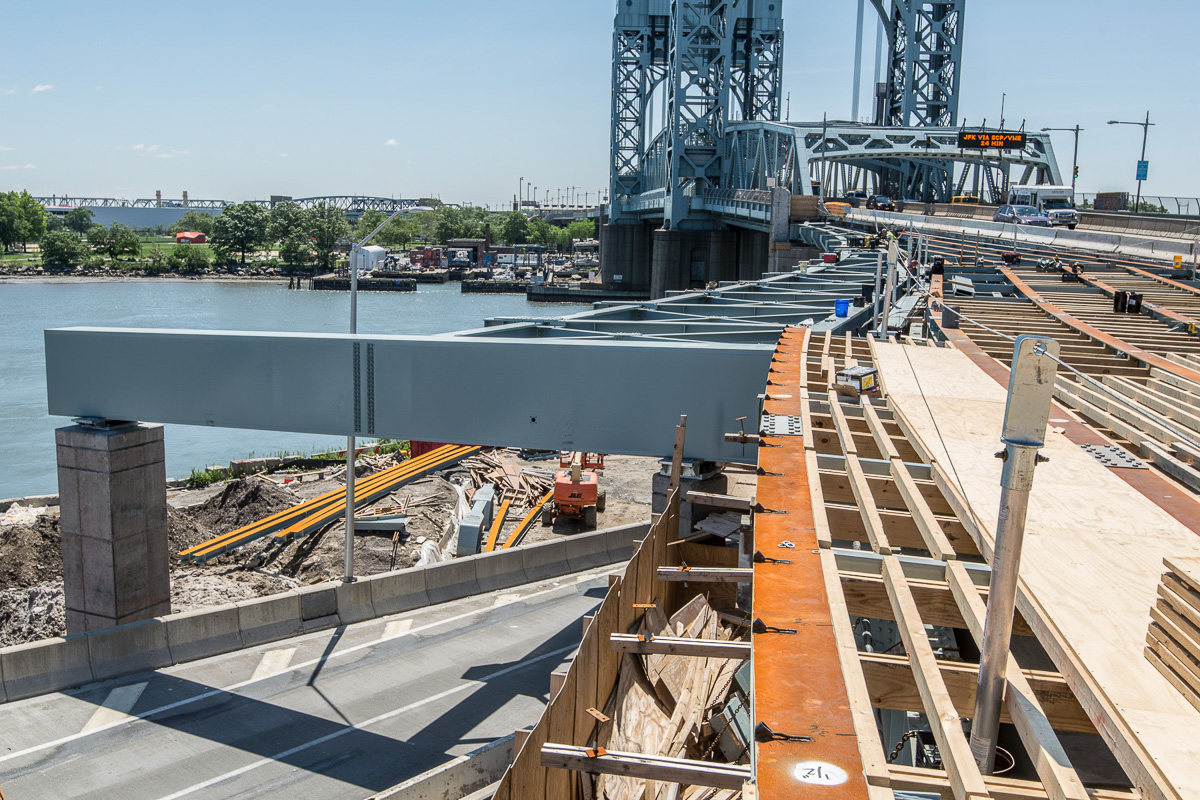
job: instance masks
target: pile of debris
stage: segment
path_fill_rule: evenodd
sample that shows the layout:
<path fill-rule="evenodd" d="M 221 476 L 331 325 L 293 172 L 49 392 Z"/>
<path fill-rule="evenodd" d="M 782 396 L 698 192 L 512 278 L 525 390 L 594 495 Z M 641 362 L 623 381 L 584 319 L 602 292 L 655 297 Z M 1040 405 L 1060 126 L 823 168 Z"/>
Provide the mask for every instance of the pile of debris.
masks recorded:
<path fill-rule="evenodd" d="M 554 473 L 548 470 L 530 467 L 523 467 L 500 451 L 481 453 L 463 461 L 461 465 L 469 471 L 475 490 L 487 484 L 494 484 L 496 488 L 496 499 L 499 504 L 510 500 L 516 506 L 531 507 L 548 492 L 552 490 L 554 483 Z"/>

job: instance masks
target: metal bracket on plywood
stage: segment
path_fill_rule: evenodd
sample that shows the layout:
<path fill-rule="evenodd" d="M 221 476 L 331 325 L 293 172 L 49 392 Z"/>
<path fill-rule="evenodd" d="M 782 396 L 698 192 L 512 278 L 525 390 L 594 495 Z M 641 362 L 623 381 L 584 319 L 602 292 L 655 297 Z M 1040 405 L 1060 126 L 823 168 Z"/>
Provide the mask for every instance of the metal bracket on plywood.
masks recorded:
<path fill-rule="evenodd" d="M 1091 455 L 1104 466 L 1116 468 L 1149 469 L 1148 465 L 1131 455 L 1121 447 L 1114 445 L 1098 445 L 1090 444 L 1080 446 L 1084 451 Z"/>

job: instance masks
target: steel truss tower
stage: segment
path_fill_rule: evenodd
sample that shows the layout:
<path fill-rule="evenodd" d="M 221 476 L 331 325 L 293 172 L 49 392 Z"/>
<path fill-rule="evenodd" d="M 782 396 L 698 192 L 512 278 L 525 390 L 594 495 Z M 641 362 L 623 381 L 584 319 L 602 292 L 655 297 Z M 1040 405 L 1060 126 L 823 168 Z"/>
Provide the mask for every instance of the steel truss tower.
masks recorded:
<path fill-rule="evenodd" d="M 887 32 L 890 56 L 881 124 L 896 127 L 936 127 L 951 128 L 957 126 L 963 26 L 966 0 L 891 0 L 890 14 L 885 7 L 885 0 L 871 0 L 884 22 Z M 922 160 L 899 163 L 885 181 L 890 191 L 915 199 L 948 201 L 951 193 L 952 164 Z"/>
<path fill-rule="evenodd" d="M 719 184 L 725 150 L 724 127 L 731 120 L 778 120 L 780 111 L 783 33 L 782 28 L 782 0 L 618 0 L 614 26 L 612 115 L 611 220 L 619 221 L 624 200 L 656 188 L 666 191 L 665 226 L 678 227 L 690 214 L 690 197 Z M 654 93 L 665 82 L 666 110 L 662 132 L 648 131 Z"/>

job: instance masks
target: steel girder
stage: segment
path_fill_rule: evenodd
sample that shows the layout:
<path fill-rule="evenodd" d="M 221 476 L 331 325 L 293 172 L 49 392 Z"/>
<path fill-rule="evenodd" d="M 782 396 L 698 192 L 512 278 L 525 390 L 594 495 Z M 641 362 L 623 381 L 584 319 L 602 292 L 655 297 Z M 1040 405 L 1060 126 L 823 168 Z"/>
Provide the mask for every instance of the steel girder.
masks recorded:
<path fill-rule="evenodd" d="M 883 124 L 898 127 L 952 127 L 957 124 L 962 47 L 963 17 L 967 0 L 892 0 L 891 16 L 886 27 L 889 35 L 890 57 L 887 86 L 887 116 Z M 873 3 L 878 10 L 882 4 Z"/>
<path fill-rule="evenodd" d="M 667 120 L 669 127 L 666 139 L 667 193 L 664 227 L 679 227 L 689 218 L 692 194 L 720 185 L 724 131 L 729 118 L 731 67 L 731 35 L 730 0 L 672 0 Z"/>
<path fill-rule="evenodd" d="M 1060 184 L 1062 177 L 1047 133 L 1026 133 L 1026 148 L 1018 151 L 966 151 L 956 148 L 959 129 L 899 128 L 841 122 L 815 123 L 731 123 L 727 131 L 726 171 L 721 184 L 728 189 L 765 189 L 771 178 L 795 194 L 816 194 L 814 182 L 826 184 L 825 196 L 837 196 L 853 186 L 839 186 L 843 174 L 836 167 L 852 167 L 874 173 L 877 187 L 898 197 L 948 202 L 954 170 L 987 169 L 999 173 L 1005 182 L 1008 169 L 1014 164 L 1024 167 L 1026 179 L 1034 183 Z M 944 169 L 947 179 L 934 190 L 931 179 Z"/>
<path fill-rule="evenodd" d="M 773 121 L 780 120 L 783 44 L 782 0 L 736 0 L 733 4 L 734 21 L 731 60 L 731 119 Z"/>
<path fill-rule="evenodd" d="M 47 387 L 50 414 L 339 435 L 380 436 L 657 456 L 669 453 L 679 413 L 688 414 L 687 457 L 737 462 L 754 458 L 722 438 L 742 416 L 757 418 L 757 397 L 765 381 L 776 341 L 784 326 L 806 324 L 832 333 L 862 325 L 867 309 L 855 309 L 848 319 L 834 316 L 834 301 L 861 295 L 864 284 L 873 284 L 875 258 L 869 253 L 817 274 L 789 273 L 643 303 L 600 303 L 592 310 L 558 318 L 500 318 L 477 330 L 422 337 L 75 328 L 46 331 Z"/>
<path fill-rule="evenodd" d="M 613 35 L 610 195 L 613 200 L 611 219 L 622 216 L 623 206 L 618 200 L 639 194 L 651 187 L 645 183 L 645 160 L 649 105 L 655 91 L 667 78 L 669 15 L 669 0 L 618 0 Z"/>

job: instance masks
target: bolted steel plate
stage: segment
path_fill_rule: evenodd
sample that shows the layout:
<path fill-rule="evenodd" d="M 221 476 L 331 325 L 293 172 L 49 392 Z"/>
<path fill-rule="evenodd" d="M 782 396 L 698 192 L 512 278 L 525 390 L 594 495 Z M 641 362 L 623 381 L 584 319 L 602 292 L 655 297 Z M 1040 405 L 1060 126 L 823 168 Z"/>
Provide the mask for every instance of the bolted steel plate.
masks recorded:
<path fill-rule="evenodd" d="M 802 425 L 800 416 L 780 415 L 765 413 L 761 417 L 760 431 L 762 435 L 791 435 L 798 436 L 802 434 Z"/>
<path fill-rule="evenodd" d="M 1104 466 L 1118 468 L 1148 469 L 1148 465 L 1131 455 L 1121 447 L 1113 445 L 1081 445 L 1082 449 L 1091 455 Z"/>

